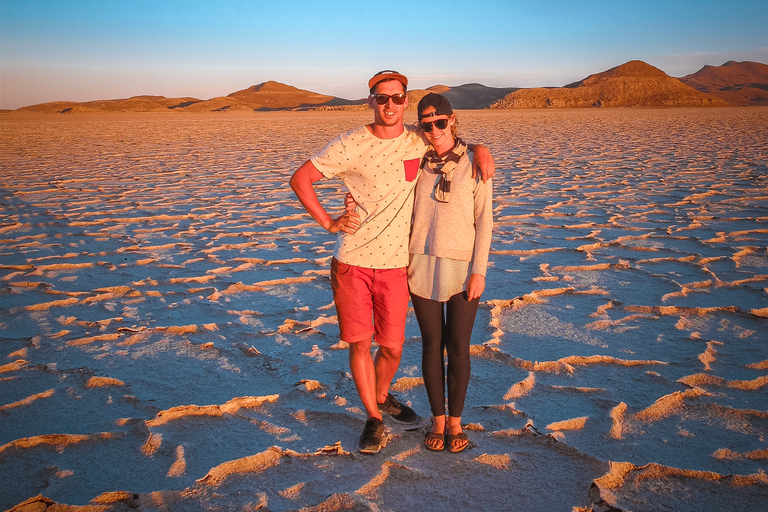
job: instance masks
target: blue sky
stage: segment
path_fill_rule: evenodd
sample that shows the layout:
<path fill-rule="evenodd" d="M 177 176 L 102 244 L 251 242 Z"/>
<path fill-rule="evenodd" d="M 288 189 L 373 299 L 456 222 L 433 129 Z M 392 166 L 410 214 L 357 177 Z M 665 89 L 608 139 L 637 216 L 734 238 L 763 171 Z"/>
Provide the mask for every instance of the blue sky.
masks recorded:
<path fill-rule="evenodd" d="M 367 95 L 366 79 L 381 69 L 397 69 L 408 76 L 414 89 L 440 84 L 454 86 L 475 82 L 498 87 L 561 86 L 634 59 L 642 60 L 677 78 L 695 72 L 705 64 L 720 65 L 729 60 L 768 62 L 768 3 L 764 0 L 733 0 L 729 2 L 703 0 L 583 1 L 464 1 L 421 2 L 417 0 L 366 2 L 360 0 L 290 1 L 105 0 L 0 0 L 0 108 L 13 108 L 55 100 L 80 101 L 121 98 L 145 94 L 206 99 L 225 95 L 271 79 L 307 90 L 356 100 Z"/>

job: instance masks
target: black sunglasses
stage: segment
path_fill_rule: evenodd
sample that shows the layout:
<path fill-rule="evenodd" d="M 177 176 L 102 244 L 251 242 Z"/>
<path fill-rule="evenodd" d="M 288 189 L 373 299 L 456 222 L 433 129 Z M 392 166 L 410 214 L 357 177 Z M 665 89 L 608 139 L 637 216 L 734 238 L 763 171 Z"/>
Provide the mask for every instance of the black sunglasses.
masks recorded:
<path fill-rule="evenodd" d="M 407 96 L 404 94 L 386 95 L 388 94 L 372 94 L 373 98 L 375 99 L 376 103 L 380 105 L 384 105 L 388 103 L 390 99 L 397 105 L 401 105 L 404 103 Z"/>
<path fill-rule="evenodd" d="M 434 121 L 424 121 L 420 123 L 420 126 L 423 131 L 427 133 L 431 132 L 433 128 L 433 125 L 439 129 L 444 130 L 448 125 L 450 119 L 441 119 Z"/>

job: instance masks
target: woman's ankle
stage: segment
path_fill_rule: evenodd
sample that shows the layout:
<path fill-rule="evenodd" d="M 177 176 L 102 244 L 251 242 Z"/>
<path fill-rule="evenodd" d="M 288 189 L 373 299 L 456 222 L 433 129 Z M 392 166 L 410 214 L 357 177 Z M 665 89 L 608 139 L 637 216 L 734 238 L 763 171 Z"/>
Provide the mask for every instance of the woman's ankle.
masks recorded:
<path fill-rule="evenodd" d="M 441 415 L 439 416 L 432 416 L 432 426 L 431 431 L 433 432 L 440 433 L 445 432 L 446 420 L 446 415 Z"/>
<path fill-rule="evenodd" d="M 463 430 L 461 423 L 461 417 L 446 416 L 446 421 L 447 429 L 449 434 L 454 435 L 461 433 Z"/>

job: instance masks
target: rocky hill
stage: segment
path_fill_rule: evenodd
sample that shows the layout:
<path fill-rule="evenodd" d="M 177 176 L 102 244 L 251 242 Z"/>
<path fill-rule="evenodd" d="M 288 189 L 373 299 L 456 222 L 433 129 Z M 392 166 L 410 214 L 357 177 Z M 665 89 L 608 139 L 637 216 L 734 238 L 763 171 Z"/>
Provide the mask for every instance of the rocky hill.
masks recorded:
<path fill-rule="evenodd" d="M 720 66 L 705 66 L 697 72 L 680 78 L 681 82 L 700 91 L 720 98 L 733 105 L 745 106 L 758 105 L 768 105 L 768 65 L 760 63 L 747 61 L 741 62 L 729 61 Z"/>
<path fill-rule="evenodd" d="M 350 105 L 356 103 L 350 101 L 327 95 L 320 94 L 300 89 L 274 81 L 270 81 L 239 91 L 235 92 L 223 97 L 219 97 L 189 105 L 184 110 L 201 112 L 214 111 L 248 111 L 271 110 L 292 110 L 313 108 L 321 106 Z"/>
<path fill-rule="evenodd" d="M 574 108 L 597 107 L 682 107 L 705 106 L 729 106 L 724 100 L 698 91 L 644 62 L 635 60 L 597 74 L 591 75 L 583 80 L 558 88 L 543 88 L 521 89 L 508 94 L 505 98 L 493 104 L 490 108 Z"/>

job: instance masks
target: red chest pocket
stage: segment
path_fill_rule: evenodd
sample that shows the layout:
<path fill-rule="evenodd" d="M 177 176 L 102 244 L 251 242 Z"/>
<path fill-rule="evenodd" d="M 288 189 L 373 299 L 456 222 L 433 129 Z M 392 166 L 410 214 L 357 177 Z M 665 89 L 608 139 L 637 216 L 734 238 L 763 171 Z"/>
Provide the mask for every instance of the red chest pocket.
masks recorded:
<path fill-rule="evenodd" d="M 420 159 L 411 159 L 403 162 L 404 166 L 406 181 L 411 182 L 416 179 L 420 165 Z"/>

